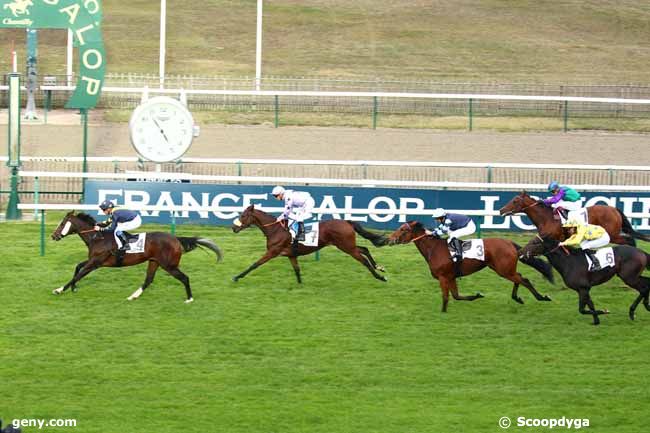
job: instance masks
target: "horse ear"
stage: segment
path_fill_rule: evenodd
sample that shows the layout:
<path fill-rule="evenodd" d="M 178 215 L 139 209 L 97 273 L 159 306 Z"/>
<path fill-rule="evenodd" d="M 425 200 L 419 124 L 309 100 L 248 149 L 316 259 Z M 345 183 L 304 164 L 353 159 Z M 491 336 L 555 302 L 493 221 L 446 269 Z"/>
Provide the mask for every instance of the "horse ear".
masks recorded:
<path fill-rule="evenodd" d="M 527 191 L 525 189 L 519 194 L 522 196 L 523 196 L 527 195 Z"/>

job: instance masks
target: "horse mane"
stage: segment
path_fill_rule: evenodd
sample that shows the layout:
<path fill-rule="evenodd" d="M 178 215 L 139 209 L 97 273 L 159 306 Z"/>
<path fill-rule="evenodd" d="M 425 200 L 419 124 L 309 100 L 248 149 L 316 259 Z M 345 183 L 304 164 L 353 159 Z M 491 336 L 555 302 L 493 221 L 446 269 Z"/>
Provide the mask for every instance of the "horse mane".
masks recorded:
<path fill-rule="evenodd" d="M 90 215 L 85 213 L 78 213 L 76 216 L 81 220 L 86 223 L 93 226 L 96 224 L 96 220 Z"/>

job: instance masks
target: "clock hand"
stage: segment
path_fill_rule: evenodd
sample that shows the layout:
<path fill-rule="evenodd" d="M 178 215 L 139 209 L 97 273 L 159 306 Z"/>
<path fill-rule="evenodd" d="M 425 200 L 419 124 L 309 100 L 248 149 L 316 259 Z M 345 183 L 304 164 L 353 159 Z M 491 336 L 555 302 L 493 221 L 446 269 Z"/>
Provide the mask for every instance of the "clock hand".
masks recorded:
<path fill-rule="evenodd" d="M 153 120 L 155 124 L 159 129 L 165 140 L 165 141 L 169 142 L 169 141 L 164 131 L 154 117 L 152 117 Z"/>

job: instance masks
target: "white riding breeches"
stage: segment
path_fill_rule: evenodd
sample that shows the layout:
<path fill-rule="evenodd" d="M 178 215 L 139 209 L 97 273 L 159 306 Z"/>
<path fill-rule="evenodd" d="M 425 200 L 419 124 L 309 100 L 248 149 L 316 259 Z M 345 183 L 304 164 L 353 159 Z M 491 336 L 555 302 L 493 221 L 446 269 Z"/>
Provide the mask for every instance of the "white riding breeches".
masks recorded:
<path fill-rule="evenodd" d="M 592 240 L 587 240 L 580 242 L 580 246 L 582 250 L 591 249 L 595 249 L 606 246 L 610 241 L 610 237 L 608 233 L 606 233 L 599 238 Z"/>
<path fill-rule="evenodd" d="M 460 238 L 464 236 L 468 236 L 476 232 L 476 226 L 472 219 L 466 226 L 459 229 L 448 232 L 448 243 L 454 238 Z"/>
<path fill-rule="evenodd" d="M 142 222 L 140 215 L 137 215 L 133 220 L 121 223 L 117 223 L 114 233 L 114 237 L 119 249 L 123 245 L 117 235 L 119 233 L 126 231 L 133 230 L 141 226 Z"/>
<path fill-rule="evenodd" d="M 583 202 L 579 201 L 572 202 L 568 201 L 561 200 L 556 203 L 552 204 L 553 209 L 554 208 L 561 207 L 569 211 L 573 211 L 580 210 L 582 207 L 582 203 Z"/>

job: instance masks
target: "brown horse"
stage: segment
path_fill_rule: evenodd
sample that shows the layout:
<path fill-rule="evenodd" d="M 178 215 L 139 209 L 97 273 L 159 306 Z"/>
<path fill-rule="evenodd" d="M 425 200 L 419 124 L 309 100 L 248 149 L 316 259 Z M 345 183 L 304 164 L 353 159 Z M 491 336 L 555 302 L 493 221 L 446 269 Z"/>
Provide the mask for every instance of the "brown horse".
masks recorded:
<path fill-rule="evenodd" d="M 244 271 L 232 278 L 235 282 L 244 277 L 250 272 L 270 260 L 278 256 L 284 256 L 288 257 L 293 267 L 298 283 L 302 282 L 297 257 L 310 254 L 329 245 L 333 245 L 354 258 L 368 268 L 374 277 L 382 281 L 387 281 L 385 277 L 377 273 L 377 270 L 384 272 L 384 268 L 378 265 L 366 247 L 356 245 L 356 239 L 355 232 L 367 239 L 377 246 L 382 245 L 383 237 L 366 231 L 359 223 L 342 220 L 328 220 L 319 222 L 319 237 L 317 246 L 307 246 L 299 244 L 295 252 L 292 246 L 291 235 L 282 223 L 276 221 L 275 217 L 260 210 L 251 205 L 233 223 L 232 230 L 236 233 L 251 226 L 258 226 L 267 239 L 267 251 L 263 256 Z"/>
<path fill-rule="evenodd" d="M 399 244 L 414 243 L 426 261 L 433 277 L 439 280 L 443 298 L 442 311 L 446 313 L 450 290 L 455 300 L 471 301 L 484 297 L 479 291 L 475 295 L 465 296 L 459 294 L 456 282 L 456 276 L 446 240 L 433 235 L 427 235 L 421 222 L 411 221 L 404 224 L 388 237 L 387 243 L 391 245 Z M 550 297 L 540 294 L 527 279 L 517 272 L 518 254 L 520 247 L 511 241 L 495 238 L 486 238 L 484 242 L 484 249 L 485 261 L 473 259 L 463 259 L 460 268 L 463 275 L 470 275 L 488 266 L 502 277 L 514 282 L 511 298 L 522 305 L 524 301 L 517 295 L 519 284 L 525 285 L 538 301 L 551 301 Z M 532 267 L 542 274 L 549 281 L 553 281 L 552 269 L 548 263 L 536 258 L 523 259 L 522 262 Z"/>
<path fill-rule="evenodd" d="M 222 253 L 219 247 L 209 239 L 190 237 L 178 237 L 162 232 L 155 232 L 147 233 L 145 247 L 143 253 L 127 253 L 120 261 L 114 252 L 116 246 L 112 232 L 105 234 L 92 230 L 96 223 L 92 216 L 84 213 L 75 214 L 73 210 L 67 214 L 53 233 L 51 238 L 57 241 L 68 235 L 77 233 L 88 247 L 88 260 L 82 262 L 77 265 L 72 279 L 63 286 L 54 290 L 53 294 L 61 294 L 69 288 L 76 292 L 76 283 L 90 272 L 101 267 L 108 267 L 131 266 L 148 261 L 148 266 L 145 281 L 127 300 L 133 300 L 138 298 L 151 283 L 159 266 L 184 284 L 187 296 L 186 303 L 192 302 L 193 299 L 188 277 L 178 268 L 182 254 L 193 250 L 198 247 L 205 247 L 213 251 L 217 256 L 218 261 L 222 261 Z"/>
<path fill-rule="evenodd" d="M 504 216 L 521 212 L 525 213 L 532 222 L 538 229 L 539 236 L 548 237 L 561 241 L 566 238 L 560 221 L 555 219 L 552 208 L 544 204 L 543 200 L 536 200 L 528 195 L 524 190 L 500 209 L 500 214 Z M 605 205 L 595 205 L 587 208 L 588 212 L 589 223 L 603 227 L 608 233 L 612 243 L 635 246 L 635 239 L 650 241 L 650 237 L 635 231 L 629 221 L 619 209 Z"/>

